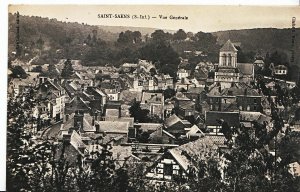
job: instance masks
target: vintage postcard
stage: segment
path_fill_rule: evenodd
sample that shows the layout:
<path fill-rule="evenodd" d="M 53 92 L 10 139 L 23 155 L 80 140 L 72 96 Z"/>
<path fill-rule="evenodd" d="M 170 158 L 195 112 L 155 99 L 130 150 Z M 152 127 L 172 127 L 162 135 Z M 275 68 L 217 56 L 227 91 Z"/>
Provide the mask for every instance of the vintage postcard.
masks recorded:
<path fill-rule="evenodd" d="M 95 191 L 102 192 L 183 191 L 226 191 L 230 192 L 273 191 L 299 191 L 300 181 L 300 6 L 149 5 L 8 5 L 7 123 L 6 190 L 11 192 L 24 191 Z"/>

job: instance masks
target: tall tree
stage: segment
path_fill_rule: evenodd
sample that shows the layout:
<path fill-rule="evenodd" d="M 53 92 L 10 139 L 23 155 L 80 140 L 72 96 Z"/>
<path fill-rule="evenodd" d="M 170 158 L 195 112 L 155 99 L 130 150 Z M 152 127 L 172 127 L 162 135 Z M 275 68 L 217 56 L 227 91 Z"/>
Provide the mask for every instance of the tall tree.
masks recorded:
<path fill-rule="evenodd" d="M 183 29 L 179 29 L 175 34 L 174 32 L 173 39 L 175 40 L 182 41 L 186 39 L 187 38 L 187 34 L 186 33 Z"/>
<path fill-rule="evenodd" d="M 64 78 L 70 78 L 71 76 L 74 72 L 74 70 L 70 59 L 67 59 L 64 63 L 64 68 L 62 70 L 61 76 Z"/>

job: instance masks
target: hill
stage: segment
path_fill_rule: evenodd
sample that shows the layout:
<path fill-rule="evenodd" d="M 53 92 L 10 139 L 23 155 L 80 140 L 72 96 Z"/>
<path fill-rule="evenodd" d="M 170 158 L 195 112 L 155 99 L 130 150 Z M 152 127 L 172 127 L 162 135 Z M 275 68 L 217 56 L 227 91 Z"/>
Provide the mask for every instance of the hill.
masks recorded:
<path fill-rule="evenodd" d="M 140 31 L 143 36 L 148 34 L 149 35 L 154 32 L 154 31 L 158 29 L 156 28 L 139 27 L 121 26 L 107 26 L 99 25 L 98 28 L 108 33 L 114 34 L 114 40 L 117 40 L 118 36 L 118 34 L 122 32 L 127 30 L 134 31 Z M 166 32 L 173 33 L 176 31 L 172 30 L 167 30 L 163 29 Z"/>
<path fill-rule="evenodd" d="M 290 58 L 291 41 L 292 43 L 291 34 L 291 29 L 287 29 L 265 28 L 258 28 L 256 29 L 250 29 L 236 30 L 222 31 L 214 32 L 213 35 L 217 36 L 217 43 L 221 44 L 225 43 L 229 38 L 233 42 L 239 42 L 243 50 L 256 52 L 261 51 L 264 56 L 268 52 L 270 53 L 276 50 L 282 51 L 288 54 Z M 300 68 L 300 54 L 296 54 L 300 52 L 300 28 L 297 28 L 296 31 L 295 52 L 295 62 Z"/>

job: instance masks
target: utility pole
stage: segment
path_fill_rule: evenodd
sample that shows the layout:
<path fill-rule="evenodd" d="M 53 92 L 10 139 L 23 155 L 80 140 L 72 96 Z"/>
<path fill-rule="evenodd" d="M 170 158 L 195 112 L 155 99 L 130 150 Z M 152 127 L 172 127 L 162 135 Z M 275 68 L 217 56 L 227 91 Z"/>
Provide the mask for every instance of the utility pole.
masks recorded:
<path fill-rule="evenodd" d="M 20 44 L 20 39 L 19 28 L 20 30 L 19 21 L 19 12 L 17 12 L 16 21 L 16 55 L 17 57 L 21 55 Z"/>

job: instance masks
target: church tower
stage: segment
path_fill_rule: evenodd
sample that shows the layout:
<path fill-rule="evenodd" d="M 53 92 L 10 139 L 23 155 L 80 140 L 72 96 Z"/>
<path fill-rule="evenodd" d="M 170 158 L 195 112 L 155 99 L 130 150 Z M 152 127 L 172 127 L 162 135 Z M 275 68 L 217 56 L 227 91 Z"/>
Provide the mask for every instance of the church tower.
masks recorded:
<path fill-rule="evenodd" d="M 220 50 L 219 55 L 219 64 L 215 71 L 215 75 L 214 80 L 216 83 L 220 83 L 222 89 L 226 88 L 230 88 L 234 83 L 238 83 L 239 81 L 239 72 L 237 66 L 237 53 L 238 51 L 234 46 L 230 40 L 228 40 L 223 46 Z"/>

